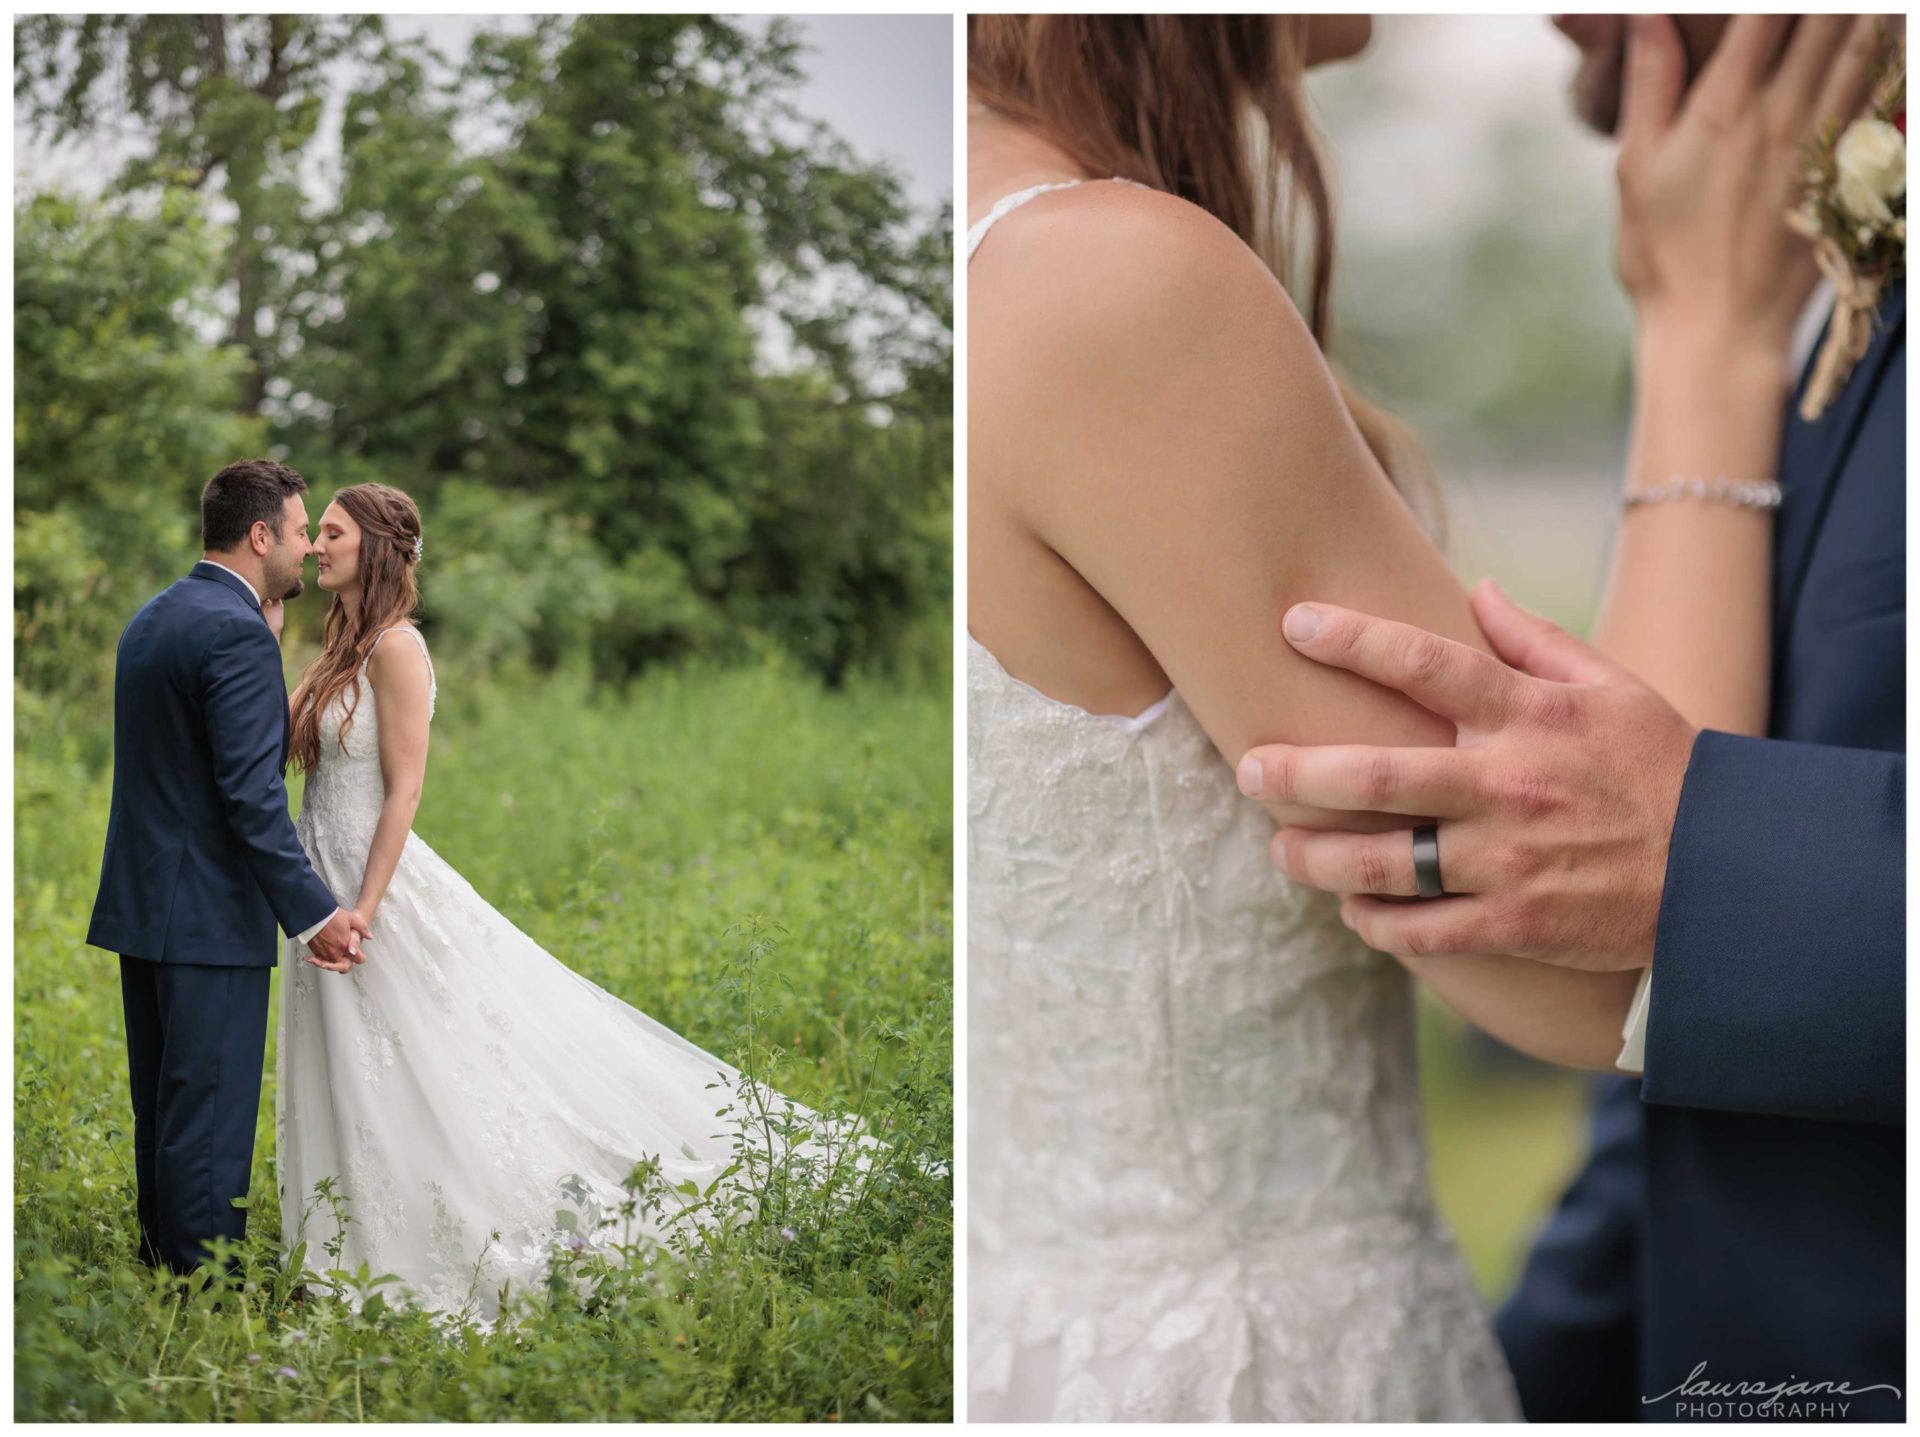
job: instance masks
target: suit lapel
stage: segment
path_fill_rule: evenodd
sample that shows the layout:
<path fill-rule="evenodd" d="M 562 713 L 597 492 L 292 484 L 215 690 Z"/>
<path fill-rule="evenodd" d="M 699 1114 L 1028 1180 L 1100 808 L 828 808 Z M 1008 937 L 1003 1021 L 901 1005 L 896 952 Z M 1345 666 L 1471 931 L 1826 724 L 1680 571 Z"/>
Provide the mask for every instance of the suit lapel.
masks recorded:
<path fill-rule="evenodd" d="M 1784 493 L 1776 534 L 1775 632 L 1782 635 L 1788 627 L 1816 538 L 1830 505 L 1835 482 L 1850 452 L 1869 401 L 1876 390 L 1890 355 L 1904 342 L 1904 283 L 1903 279 L 1892 287 L 1881 303 L 1872 342 L 1843 389 L 1819 420 L 1810 423 L 1798 417 L 1798 392 L 1782 446 L 1781 474 Z"/>

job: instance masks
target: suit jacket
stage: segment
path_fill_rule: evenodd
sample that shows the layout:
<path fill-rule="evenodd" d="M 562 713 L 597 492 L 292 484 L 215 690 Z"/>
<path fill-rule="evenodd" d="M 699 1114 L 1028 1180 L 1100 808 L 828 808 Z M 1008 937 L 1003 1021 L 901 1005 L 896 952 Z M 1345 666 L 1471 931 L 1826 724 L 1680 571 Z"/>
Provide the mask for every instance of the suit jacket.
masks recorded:
<path fill-rule="evenodd" d="M 1675 824 L 1655 949 L 1643 1080 L 1606 1079 L 1593 1112 L 1593 1152 L 1546 1228 L 1498 1325 L 1532 1420 L 1755 1418 L 1761 1397 L 1685 1391 L 1684 1383 L 1846 1383 L 1854 1390 L 1783 1394 L 1785 1415 L 1832 1420 L 1904 1419 L 1904 1047 L 1905 409 L 1904 282 L 1884 296 L 1875 340 L 1838 399 L 1815 424 L 1791 418 L 1784 438 L 1775 559 L 1773 704 L 1767 740 L 1704 732 L 1693 751 Z"/>
<path fill-rule="evenodd" d="M 87 943 L 153 962 L 273 967 L 278 960 L 275 926 L 295 935 L 328 917 L 337 901 L 309 866 L 290 817 L 283 773 L 290 747 L 291 725 L 279 646 L 244 581 L 212 564 L 203 563 L 141 607 L 123 632 L 117 649 L 114 700 L 114 769 L 108 833 Z"/>

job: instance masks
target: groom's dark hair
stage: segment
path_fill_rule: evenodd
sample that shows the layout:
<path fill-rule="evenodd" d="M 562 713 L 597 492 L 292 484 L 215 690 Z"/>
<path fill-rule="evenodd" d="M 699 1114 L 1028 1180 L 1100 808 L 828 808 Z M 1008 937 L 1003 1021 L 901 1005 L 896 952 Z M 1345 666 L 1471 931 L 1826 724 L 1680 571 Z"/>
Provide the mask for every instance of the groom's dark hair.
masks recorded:
<path fill-rule="evenodd" d="M 276 535 L 280 534 L 286 497 L 306 492 L 306 479 L 291 467 L 267 459 L 249 459 L 230 464 L 215 474 L 203 489 L 200 501 L 203 549 L 215 552 L 229 551 L 244 541 L 255 522 L 265 522 Z"/>

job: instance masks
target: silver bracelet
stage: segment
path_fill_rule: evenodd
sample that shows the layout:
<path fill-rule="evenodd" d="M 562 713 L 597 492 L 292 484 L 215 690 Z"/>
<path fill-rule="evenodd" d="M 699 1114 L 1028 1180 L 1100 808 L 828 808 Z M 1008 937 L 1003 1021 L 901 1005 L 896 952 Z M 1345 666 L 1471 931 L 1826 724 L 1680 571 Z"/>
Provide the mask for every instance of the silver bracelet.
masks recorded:
<path fill-rule="evenodd" d="M 1782 487 L 1773 480 L 1734 480 L 1690 477 L 1678 477 L 1667 483 L 1628 493 L 1623 498 L 1624 507 L 1631 508 L 1645 503 L 1685 499 L 1700 499 L 1765 510 L 1778 507 L 1782 499 Z"/>

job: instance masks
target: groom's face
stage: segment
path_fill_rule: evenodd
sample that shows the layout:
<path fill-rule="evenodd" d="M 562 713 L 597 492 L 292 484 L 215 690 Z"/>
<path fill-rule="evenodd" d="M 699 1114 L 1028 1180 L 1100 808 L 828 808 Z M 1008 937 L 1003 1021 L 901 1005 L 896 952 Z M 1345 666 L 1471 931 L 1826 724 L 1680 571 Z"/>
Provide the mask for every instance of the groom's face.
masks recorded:
<path fill-rule="evenodd" d="M 1583 123 L 1605 136 L 1615 133 L 1622 98 L 1627 16 L 1584 13 L 1554 16 L 1553 23 L 1580 50 L 1580 60 L 1571 87 L 1574 110 Z M 1679 30 L 1687 58 L 1687 81 L 1690 85 L 1718 44 L 1731 16 L 1684 14 L 1671 17 Z"/>
<path fill-rule="evenodd" d="M 287 496 L 281 519 L 280 530 L 262 560 L 267 596 L 288 599 L 296 598 L 304 591 L 301 569 L 311 550 L 307 536 L 308 522 L 303 500 L 298 494 Z"/>

